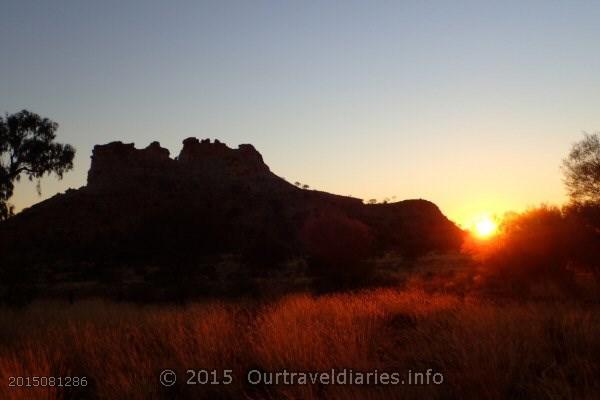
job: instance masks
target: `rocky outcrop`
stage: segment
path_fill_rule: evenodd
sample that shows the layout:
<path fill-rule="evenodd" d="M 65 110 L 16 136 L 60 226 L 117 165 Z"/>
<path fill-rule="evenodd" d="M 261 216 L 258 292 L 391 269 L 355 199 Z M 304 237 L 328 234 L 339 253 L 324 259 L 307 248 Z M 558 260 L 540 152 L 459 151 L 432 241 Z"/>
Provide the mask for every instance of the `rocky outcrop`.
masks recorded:
<path fill-rule="evenodd" d="M 252 177 L 270 172 L 268 166 L 264 163 L 261 155 L 251 144 L 242 144 L 236 149 L 231 149 L 225 144 L 216 139 L 212 144 L 208 138 L 201 141 L 195 138 L 188 138 L 183 141 L 183 148 L 176 160 L 185 165 L 186 168 L 207 170 L 211 173 L 220 175 L 224 173 L 228 173 L 233 176 L 242 177 Z"/>
<path fill-rule="evenodd" d="M 234 149 L 216 140 L 189 138 L 184 140 L 180 154 L 174 158 L 157 141 L 139 150 L 132 144 L 116 142 L 94 147 L 87 186 L 43 201 L 0 225 L 0 262 L 25 265 L 80 263 L 171 265 L 175 262 L 191 264 L 212 254 L 239 254 L 262 265 L 275 265 L 288 257 L 303 255 L 305 250 L 299 238 L 299 232 L 308 219 L 316 215 L 343 215 L 346 219 L 358 221 L 371 230 L 377 251 L 396 251 L 408 254 L 418 254 L 432 250 L 443 250 L 459 246 L 463 234 L 433 203 L 422 200 L 412 200 L 382 205 L 366 205 L 359 199 L 295 187 L 271 172 L 260 154 L 252 145 L 244 144 Z"/>
<path fill-rule="evenodd" d="M 133 143 L 114 142 L 104 145 L 98 145 L 94 147 L 91 159 L 91 167 L 88 173 L 88 189 L 95 190 L 118 188 L 128 185 L 134 182 L 142 182 L 167 173 L 173 166 L 173 161 L 169 156 L 169 151 L 161 146 L 156 140 L 144 149 L 136 149 Z"/>
<path fill-rule="evenodd" d="M 88 188 L 93 191 L 118 189 L 123 186 L 134 186 L 147 185 L 161 179 L 176 181 L 199 175 L 207 177 L 223 179 L 250 179 L 267 176 L 270 172 L 268 166 L 264 163 L 260 154 L 252 145 L 242 144 L 236 149 L 232 149 L 218 140 L 212 142 L 208 139 L 200 140 L 193 138 L 183 140 L 183 148 L 177 158 L 171 160 L 168 150 L 161 147 L 158 142 L 151 143 L 148 147 L 141 149 L 136 149 L 133 143 L 114 142 L 104 145 L 98 145 L 94 147 L 91 159 L 91 167 L 88 174 Z"/>

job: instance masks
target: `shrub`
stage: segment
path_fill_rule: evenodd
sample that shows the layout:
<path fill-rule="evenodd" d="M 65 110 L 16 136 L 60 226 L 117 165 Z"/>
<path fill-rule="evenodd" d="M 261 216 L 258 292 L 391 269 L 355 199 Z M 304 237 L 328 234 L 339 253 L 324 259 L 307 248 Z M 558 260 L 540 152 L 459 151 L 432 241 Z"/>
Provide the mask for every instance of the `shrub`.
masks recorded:
<path fill-rule="evenodd" d="M 373 237 L 369 227 L 361 222 L 341 214 L 327 213 L 309 217 L 301 229 L 300 238 L 310 258 L 310 265 L 315 273 L 330 283 L 337 282 L 342 285 L 363 280 L 370 274 L 371 269 L 365 262 L 366 258 L 372 254 L 373 244 Z"/>
<path fill-rule="evenodd" d="M 572 204 L 564 208 L 563 212 L 566 223 L 571 228 L 569 232 L 569 240 L 571 247 L 570 259 L 574 267 L 592 274 L 600 282 L 600 204 L 587 202 Z"/>
<path fill-rule="evenodd" d="M 574 278 L 571 264 L 573 251 L 576 245 L 572 239 L 578 227 L 569 222 L 558 207 L 541 206 L 521 214 L 515 214 L 507 218 L 502 222 L 498 236 L 489 242 L 474 248 L 475 255 L 481 262 L 481 276 L 483 284 L 488 288 L 507 289 L 521 293 L 529 292 L 532 287 L 539 284 L 550 283 L 557 285 L 561 290 L 569 291 L 573 289 Z"/>

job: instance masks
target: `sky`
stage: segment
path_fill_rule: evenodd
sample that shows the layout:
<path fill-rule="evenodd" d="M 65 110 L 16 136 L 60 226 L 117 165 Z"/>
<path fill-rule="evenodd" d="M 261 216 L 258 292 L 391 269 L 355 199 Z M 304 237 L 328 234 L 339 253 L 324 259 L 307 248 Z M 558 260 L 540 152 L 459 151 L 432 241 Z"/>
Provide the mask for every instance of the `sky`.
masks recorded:
<path fill-rule="evenodd" d="M 600 131 L 600 2 L 508 1 L 199 1 L 2 1 L 0 16 L 0 112 L 12 113 L 26 108 L 59 123 L 58 141 L 73 144 L 77 150 L 74 169 L 61 180 L 43 178 L 41 198 L 32 183 L 18 183 L 12 202 L 19 210 L 65 190 L 85 185 L 93 145 L 119 140 L 144 147 L 156 139 L 176 156 L 185 137 L 216 138 L 235 148 L 242 143 L 253 143 L 273 172 L 291 182 L 299 181 L 317 189 L 367 199 L 394 199 L 422 198 L 434 201 L 449 218 L 465 226 L 479 214 L 499 215 L 544 203 L 559 204 L 566 200 L 559 166 L 573 142 L 582 138 L 582 133 Z"/>

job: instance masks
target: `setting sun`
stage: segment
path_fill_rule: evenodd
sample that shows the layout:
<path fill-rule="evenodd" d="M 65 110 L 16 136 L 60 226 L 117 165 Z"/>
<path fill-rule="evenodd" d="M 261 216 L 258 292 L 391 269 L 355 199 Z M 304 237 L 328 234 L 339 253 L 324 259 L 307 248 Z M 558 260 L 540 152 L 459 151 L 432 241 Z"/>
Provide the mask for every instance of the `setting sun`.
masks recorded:
<path fill-rule="evenodd" d="M 486 238 L 492 236 L 495 232 L 497 228 L 496 224 L 493 220 L 488 217 L 484 217 L 475 224 L 475 233 L 481 238 Z"/>

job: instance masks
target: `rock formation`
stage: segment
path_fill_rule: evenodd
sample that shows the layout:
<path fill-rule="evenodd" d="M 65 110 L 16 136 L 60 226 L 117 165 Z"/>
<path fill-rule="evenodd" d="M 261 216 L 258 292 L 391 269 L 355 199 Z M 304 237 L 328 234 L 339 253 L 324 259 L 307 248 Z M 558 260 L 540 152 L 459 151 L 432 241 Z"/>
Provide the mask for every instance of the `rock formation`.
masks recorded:
<path fill-rule="evenodd" d="M 299 239 L 300 229 L 309 217 L 325 213 L 339 214 L 368 226 L 375 240 L 376 251 L 394 251 L 407 254 L 420 254 L 428 251 L 455 248 L 460 244 L 462 232 L 440 212 L 433 203 L 422 200 L 409 200 L 389 204 L 365 205 L 360 199 L 298 188 L 272 173 L 252 144 L 242 144 L 235 150 L 216 140 L 189 138 L 183 141 L 183 148 L 177 157 L 171 159 L 168 151 L 155 142 L 142 149 L 136 149 L 133 144 L 115 142 L 94 147 L 87 186 L 61 194 L 35 205 L 0 225 L 0 264 L 27 266 L 96 265 L 119 264 L 171 265 L 175 263 L 193 264 L 215 254 L 238 254 L 265 266 L 276 265 L 287 258 L 303 256 L 305 249 Z"/>

